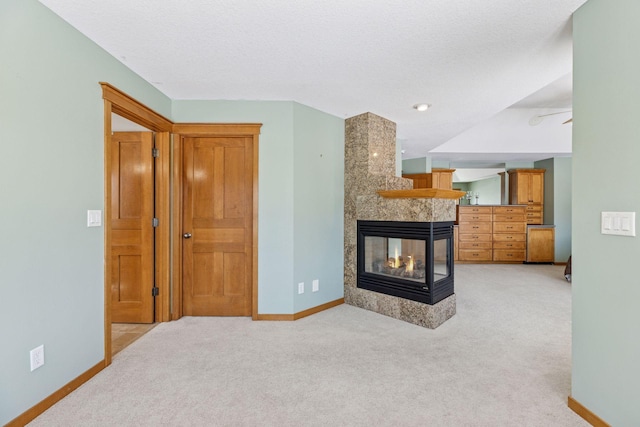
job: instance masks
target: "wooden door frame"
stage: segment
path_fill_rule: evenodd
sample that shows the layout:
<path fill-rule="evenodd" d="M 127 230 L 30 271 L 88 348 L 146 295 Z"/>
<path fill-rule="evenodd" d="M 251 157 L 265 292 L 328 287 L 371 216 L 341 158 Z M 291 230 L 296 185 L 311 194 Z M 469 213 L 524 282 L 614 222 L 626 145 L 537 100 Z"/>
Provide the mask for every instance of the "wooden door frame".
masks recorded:
<path fill-rule="evenodd" d="M 182 245 L 173 243 L 182 241 L 182 148 L 179 142 L 180 136 L 240 136 L 251 137 L 253 141 L 253 193 L 252 302 L 252 320 L 258 320 L 258 181 L 259 135 L 262 124 L 226 124 L 174 123 L 108 83 L 100 81 L 104 103 L 104 160 L 105 202 L 104 213 L 105 235 L 104 250 L 105 254 L 104 289 L 104 330 L 105 366 L 111 365 L 111 260 L 106 250 L 110 245 L 110 223 L 111 207 L 108 201 L 110 186 L 110 166 L 111 114 L 117 114 L 156 133 L 155 145 L 160 151 L 160 157 L 156 160 L 155 193 L 155 211 L 160 225 L 156 228 L 155 251 L 155 269 L 156 285 L 159 289 L 159 294 L 155 300 L 155 322 L 164 322 L 179 319 L 182 315 Z"/>
<path fill-rule="evenodd" d="M 253 212 L 252 225 L 252 302 L 252 320 L 258 320 L 258 183 L 259 135 L 262 124 L 214 124 L 192 123 L 179 123 L 174 125 L 172 130 L 174 139 L 172 155 L 173 160 L 172 201 L 172 227 L 174 231 L 173 238 L 175 242 L 180 242 L 182 238 L 182 189 L 183 185 L 182 172 L 183 147 L 181 141 L 185 137 L 252 137 L 253 147 L 252 208 Z M 174 244 L 172 253 L 174 262 L 172 276 L 173 290 L 172 303 L 173 309 L 172 320 L 182 317 L 182 263 L 176 264 L 175 260 L 182 260 L 182 245 Z"/>
<path fill-rule="evenodd" d="M 105 367 L 111 363 L 111 307 L 111 272 L 112 262 L 107 250 L 110 246 L 111 228 L 111 207 L 110 198 L 111 182 L 109 174 L 111 169 L 111 152 L 110 145 L 112 129 L 111 122 L 112 113 L 121 116 L 146 128 L 155 133 L 155 143 L 161 154 L 156 161 L 155 192 L 155 208 L 156 216 L 159 220 L 159 225 L 156 229 L 155 260 L 155 271 L 156 285 L 159 289 L 159 294 L 155 299 L 155 322 L 162 322 L 170 320 L 170 224 L 170 134 L 173 123 L 167 119 L 126 94 L 107 83 L 101 82 L 104 105 L 104 167 L 105 195 L 104 218 L 105 234 L 104 251 L 105 255 L 104 288 L 104 314 L 105 320 L 104 329 Z"/>

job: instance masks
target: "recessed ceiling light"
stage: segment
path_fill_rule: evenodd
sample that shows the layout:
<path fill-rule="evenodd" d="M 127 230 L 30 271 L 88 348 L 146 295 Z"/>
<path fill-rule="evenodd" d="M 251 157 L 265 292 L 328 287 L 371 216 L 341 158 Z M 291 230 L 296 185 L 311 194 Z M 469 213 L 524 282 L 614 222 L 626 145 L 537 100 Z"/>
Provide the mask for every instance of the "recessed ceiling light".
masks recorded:
<path fill-rule="evenodd" d="M 417 104 L 412 107 L 415 109 L 421 112 L 427 111 L 429 109 L 431 105 L 430 104 L 422 103 L 421 104 Z"/>

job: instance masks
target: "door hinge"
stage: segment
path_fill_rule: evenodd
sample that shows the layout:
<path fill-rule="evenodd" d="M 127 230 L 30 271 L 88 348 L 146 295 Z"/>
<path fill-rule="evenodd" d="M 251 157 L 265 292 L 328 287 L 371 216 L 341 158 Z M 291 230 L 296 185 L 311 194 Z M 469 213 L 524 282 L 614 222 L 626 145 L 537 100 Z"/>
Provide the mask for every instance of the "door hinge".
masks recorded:
<path fill-rule="evenodd" d="M 152 221 L 152 226 L 154 227 L 158 227 L 159 225 L 159 219 L 157 218 L 153 218 Z"/>
<path fill-rule="evenodd" d="M 157 287 L 153 287 L 152 290 L 152 296 L 158 296 L 159 294 L 159 288 Z"/>
<path fill-rule="evenodd" d="M 152 147 L 152 155 L 154 158 L 158 158 L 160 154 L 159 149 L 154 147 L 153 149 Z"/>

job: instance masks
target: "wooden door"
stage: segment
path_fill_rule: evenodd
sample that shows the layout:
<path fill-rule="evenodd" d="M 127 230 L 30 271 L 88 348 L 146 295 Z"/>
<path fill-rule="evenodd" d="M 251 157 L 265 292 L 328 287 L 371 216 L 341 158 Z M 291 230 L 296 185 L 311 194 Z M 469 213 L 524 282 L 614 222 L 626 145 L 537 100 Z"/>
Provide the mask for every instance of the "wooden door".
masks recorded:
<path fill-rule="evenodd" d="M 154 202 L 153 134 L 149 132 L 114 132 L 111 139 L 109 169 L 111 178 L 108 188 L 110 200 L 110 232 L 108 255 L 111 262 L 110 280 L 111 286 L 111 322 L 122 323 L 152 323 L 154 319 L 154 298 L 152 293 L 154 286 L 154 230 L 153 226 Z"/>
<path fill-rule="evenodd" d="M 183 314 L 185 315 L 214 316 L 248 316 L 252 315 L 253 233 L 253 141 L 252 137 L 183 137 Z"/>

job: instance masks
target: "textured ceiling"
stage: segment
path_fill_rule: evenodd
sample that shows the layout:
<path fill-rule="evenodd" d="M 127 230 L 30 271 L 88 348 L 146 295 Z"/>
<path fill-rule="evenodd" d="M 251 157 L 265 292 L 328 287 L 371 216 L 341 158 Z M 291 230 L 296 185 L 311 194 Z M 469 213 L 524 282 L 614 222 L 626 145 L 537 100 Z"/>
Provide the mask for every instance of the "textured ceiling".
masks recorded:
<path fill-rule="evenodd" d="M 587 0 L 406 0 L 402 1 L 360 0 L 289 1 L 203 0 L 40 0 L 47 6 L 172 99 L 292 100 L 344 118 L 369 111 L 394 121 L 407 158 L 418 157 L 483 123 L 511 106 L 521 109 L 532 109 L 566 107 L 571 103 L 570 84 L 565 80 L 572 70 L 571 14 Z M 411 107 L 422 102 L 432 104 L 428 112 L 419 113 Z M 540 98 L 532 95 L 551 84 L 557 84 Z M 505 127 L 502 135 L 512 139 Z"/>

